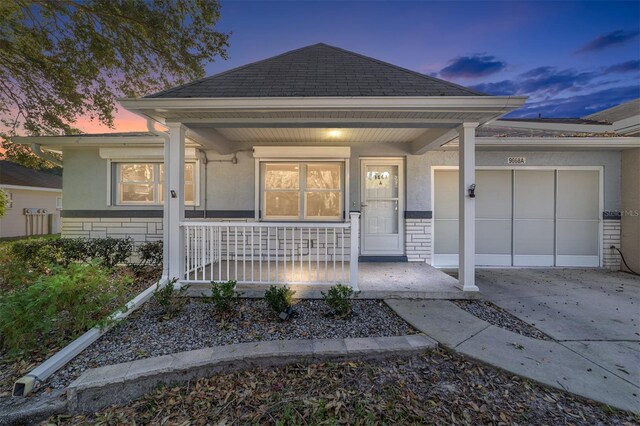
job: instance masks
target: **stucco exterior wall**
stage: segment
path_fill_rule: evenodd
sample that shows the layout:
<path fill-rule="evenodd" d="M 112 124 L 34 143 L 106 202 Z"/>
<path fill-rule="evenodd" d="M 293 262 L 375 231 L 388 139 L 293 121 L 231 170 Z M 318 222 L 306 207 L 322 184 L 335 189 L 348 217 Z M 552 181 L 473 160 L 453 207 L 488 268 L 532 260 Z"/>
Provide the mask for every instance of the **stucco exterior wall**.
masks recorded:
<path fill-rule="evenodd" d="M 636 272 L 640 272 L 640 148 L 622 152 L 621 189 L 621 249 L 629 266 Z M 623 264 L 622 268 L 626 269 Z"/>
<path fill-rule="evenodd" d="M 56 208 L 56 199 L 62 196 L 62 191 L 43 191 L 8 188 L 4 190 L 12 195 L 13 205 L 0 220 L 0 238 L 5 238 L 16 237 L 34 234 L 39 234 L 60 233 L 60 210 Z M 33 226 L 28 225 L 27 218 L 24 213 L 24 208 L 46 209 L 47 213 L 54 216 L 52 226 L 49 226 L 49 219 L 44 217 L 35 219 Z"/>
<path fill-rule="evenodd" d="M 64 207 L 68 214 L 63 220 L 63 234 L 73 236 L 125 235 L 129 232 L 140 242 L 161 237 L 161 229 L 157 226 L 162 214 L 162 206 L 120 206 L 107 204 L 108 161 L 99 157 L 99 148 L 70 148 L 65 151 L 65 192 Z M 458 166 L 458 151 L 432 151 L 420 156 L 410 155 L 410 145 L 403 143 L 352 143 L 351 158 L 347 161 L 349 172 L 349 211 L 360 211 L 360 162 L 363 157 L 402 157 L 405 161 L 405 209 L 408 213 L 405 219 L 405 252 L 409 261 L 430 262 L 432 257 L 432 171 L 434 166 Z M 187 218 L 206 218 L 244 220 L 254 217 L 255 189 L 255 161 L 250 151 L 253 146 L 274 144 L 237 143 L 237 164 L 232 164 L 230 155 L 220 155 L 214 151 L 206 151 L 200 158 L 200 205 L 186 207 Z M 476 156 L 478 166 L 507 167 L 507 158 L 513 156 L 527 157 L 526 166 L 601 166 L 604 171 L 604 211 L 620 211 L 621 153 L 612 151 L 530 151 L 477 151 Z M 604 227 L 606 240 L 603 237 L 603 247 L 617 239 L 620 232 L 619 221 L 607 220 Z M 615 255 L 604 250 L 604 266 L 617 267 Z M 127 218 L 130 211 L 137 211 L 129 216 L 143 222 L 147 217 L 147 233 Z M 628 169 L 637 170 L 639 166 L 630 163 Z M 635 221 L 627 227 L 632 232 Z M 82 211 L 93 213 L 82 217 Z M 629 180 L 638 179 L 636 175 Z"/>

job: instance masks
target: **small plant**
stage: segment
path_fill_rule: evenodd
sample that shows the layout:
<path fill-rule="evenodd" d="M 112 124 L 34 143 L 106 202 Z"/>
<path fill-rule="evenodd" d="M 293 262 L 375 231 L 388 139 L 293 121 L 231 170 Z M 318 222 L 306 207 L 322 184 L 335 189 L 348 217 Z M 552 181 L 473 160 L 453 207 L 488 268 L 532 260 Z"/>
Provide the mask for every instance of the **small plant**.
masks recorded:
<path fill-rule="evenodd" d="M 352 315 L 352 297 L 354 293 L 352 288 L 339 283 L 328 290 L 326 295 L 323 291 L 322 294 L 323 298 L 329 307 L 333 309 L 335 316 L 342 319 L 347 318 Z"/>
<path fill-rule="evenodd" d="M 272 285 L 265 293 L 265 298 L 270 307 L 278 314 L 285 312 L 292 306 L 293 298 L 295 291 L 291 290 L 288 286 L 278 287 Z"/>
<path fill-rule="evenodd" d="M 188 288 L 186 285 L 177 290 L 175 285 L 178 280 L 173 277 L 165 286 L 161 287 L 158 284 L 153 294 L 153 297 L 163 310 L 163 318 L 168 319 L 173 317 L 183 310 L 183 308 L 186 303 L 186 299 L 184 296 Z"/>
<path fill-rule="evenodd" d="M 232 280 L 225 282 L 212 282 L 211 287 L 211 296 L 206 300 L 212 303 L 216 312 L 220 314 L 227 315 L 230 313 L 237 300 L 241 297 L 241 293 L 236 291 L 236 281 Z"/>

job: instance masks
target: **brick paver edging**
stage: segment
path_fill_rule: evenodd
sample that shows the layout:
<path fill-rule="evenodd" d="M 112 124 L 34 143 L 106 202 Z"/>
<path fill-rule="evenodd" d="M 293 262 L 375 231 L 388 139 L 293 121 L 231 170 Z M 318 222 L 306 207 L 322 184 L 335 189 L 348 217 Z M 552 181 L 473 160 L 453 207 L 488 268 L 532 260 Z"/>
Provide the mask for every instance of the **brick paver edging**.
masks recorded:
<path fill-rule="evenodd" d="M 73 413 L 91 413 L 111 405 L 126 403 L 155 389 L 159 385 L 173 385 L 223 372 L 235 371 L 257 366 L 261 367 L 276 366 L 294 363 L 333 360 L 356 360 L 375 358 L 401 354 L 412 354 L 437 347 L 436 341 L 424 335 L 408 335 L 402 336 L 367 338 L 325 339 L 269 341 L 236 344 L 202 349 L 149 358 L 87 370 L 67 388 L 68 410 Z"/>

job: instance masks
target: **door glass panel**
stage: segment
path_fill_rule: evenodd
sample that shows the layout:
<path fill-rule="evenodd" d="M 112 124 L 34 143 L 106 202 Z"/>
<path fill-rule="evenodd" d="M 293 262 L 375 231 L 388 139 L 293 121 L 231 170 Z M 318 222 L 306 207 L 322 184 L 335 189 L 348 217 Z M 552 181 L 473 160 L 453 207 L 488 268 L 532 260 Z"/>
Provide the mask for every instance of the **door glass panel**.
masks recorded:
<path fill-rule="evenodd" d="M 398 201 L 385 201 L 367 200 L 368 205 L 366 210 L 367 230 L 369 234 L 398 234 Z"/>
<path fill-rule="evenodd" d="M 366 198 L 368 199 L 385 198 L 398 198 L 398 188 L 399 184 L 398 167 L 397 165 L 371 165 L 366 167 L 366 180 L 365 184 Z"/>

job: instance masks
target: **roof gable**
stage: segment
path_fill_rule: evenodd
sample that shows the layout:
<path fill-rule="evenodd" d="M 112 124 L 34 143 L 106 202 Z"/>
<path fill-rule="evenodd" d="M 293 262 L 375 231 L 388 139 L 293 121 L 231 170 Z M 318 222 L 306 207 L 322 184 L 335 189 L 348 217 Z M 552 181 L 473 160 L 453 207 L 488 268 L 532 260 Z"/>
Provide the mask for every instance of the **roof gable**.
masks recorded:
<path fill-rule="evenodd" d="M 0 161 L 0 184 L 5 185 L 10 185 L 32 187 L 36 187 L 62 189 L 62 177 L 54 174 L 36 170 L 25 167 L 18 164 L 7 161 Z"/>
<path fill-rule="evenodd" d="M 146 97 L 151 98 L 289 97 L 318 97 L 417 96 L 421 97 L 450 96 L 486 96 L 485 94 L 439 79 L 339 48 L 320 43 L 281 54 L 277 56 L 243 66 L 154 94 Z"/>

